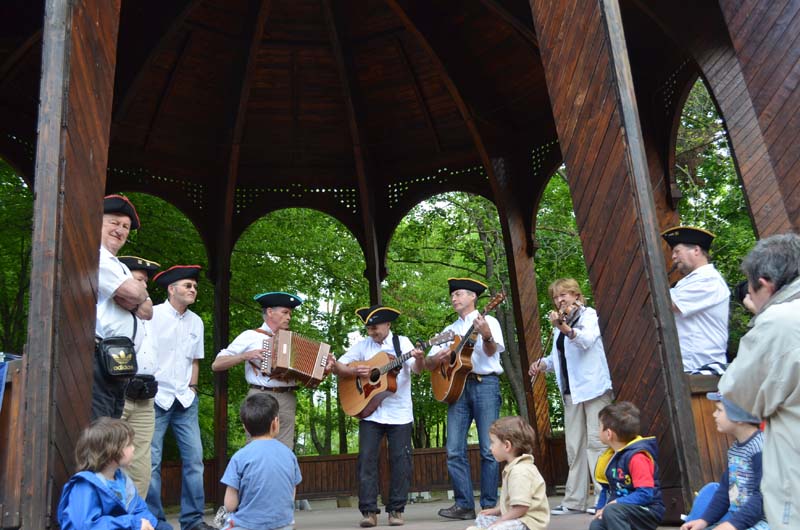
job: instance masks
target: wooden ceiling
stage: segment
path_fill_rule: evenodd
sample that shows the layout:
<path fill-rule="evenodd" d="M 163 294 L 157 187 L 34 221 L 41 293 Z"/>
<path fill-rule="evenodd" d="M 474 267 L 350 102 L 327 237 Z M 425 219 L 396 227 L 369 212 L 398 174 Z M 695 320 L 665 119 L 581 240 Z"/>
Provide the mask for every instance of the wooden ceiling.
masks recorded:
<path fill-rule="evenodd" d="M 329 213 L 344 223 L 363 242 L 365 207 L 379 220 L 378 240 L 385 240 L 406 212 L 420 200 L 445 191 L 460 190 L 492 196 L 476 142 L 480 142 L 493 157 L 512 146 L 532 153 L 533 166 L 529 182 L 519 185 L 532 205 L 561 158 L 528 0 L 174 0 L 123 1 L 118 41 L 107 191 L 148 191 L 176 205 L 194 222 L 207 244 L 217 238 L 220 224 L 229 224 L 233 241 L 253 220 L 281 207 L 310 207 Z M 41 57 L 42 2 L 14 0 L 0 6 L 4 29 L 0 42 L 0 153 L 31 179 Z M 653 41 L 660 54 L 659 63 L 665 63 L 662 41 Z M 224 222 L 225 201 L 233 212 L 229 222 Z M 638 16 L 639 9 L 628 8 L 626 18 Z"/>

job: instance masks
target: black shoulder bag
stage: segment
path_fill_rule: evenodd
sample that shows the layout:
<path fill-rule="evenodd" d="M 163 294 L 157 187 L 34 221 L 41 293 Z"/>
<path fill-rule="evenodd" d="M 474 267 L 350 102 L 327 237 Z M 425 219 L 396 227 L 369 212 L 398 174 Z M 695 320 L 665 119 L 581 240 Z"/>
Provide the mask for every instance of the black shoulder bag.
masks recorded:
<path fill-rule="evenodd" d="M 136 373 L 138 369 L 135 347 L 132 338 L 124 336 L 115 336 L 102 339 L 96 338 L 96 353 L 100 367 L 106 377 L 112 378 L 123 377 L 133 377 Z M 132 337 L 135 337 L 137 330 L 137 321 L 135 315 L 131 312 L 134 324 Z"/>

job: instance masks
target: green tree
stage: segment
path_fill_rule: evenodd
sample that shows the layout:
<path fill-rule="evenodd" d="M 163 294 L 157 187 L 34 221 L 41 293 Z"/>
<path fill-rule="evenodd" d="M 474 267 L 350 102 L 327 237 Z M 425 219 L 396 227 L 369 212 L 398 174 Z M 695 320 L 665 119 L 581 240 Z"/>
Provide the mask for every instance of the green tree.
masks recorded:
<path fill-rule="evenodd" d="M 26 332 L 30 278 L 32 217 L 33 211 L 33 194 L 21 177 L 4 161 L 0 159 L 0 230 L 0 351 L 21 354 L 26 338 Z"/>

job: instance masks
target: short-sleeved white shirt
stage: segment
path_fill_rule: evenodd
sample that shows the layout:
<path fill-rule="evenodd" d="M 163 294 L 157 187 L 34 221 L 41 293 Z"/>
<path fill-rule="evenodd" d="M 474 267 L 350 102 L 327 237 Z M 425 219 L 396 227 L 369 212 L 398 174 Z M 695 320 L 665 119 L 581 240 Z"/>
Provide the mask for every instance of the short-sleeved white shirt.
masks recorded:
<path fill-rule="evenodd" d="M 268 336 L 251 329 L 241 333 L 225 348 L 218 353 L 216 357 L 238 355 L 244 352 L 256 349 L 262 349 L 264 340 Z M 251 362 L 248 361 L 244 363 L 245 367 L 245 376 L 246 380 L 249 384 L 266 387 L 274 387 L 297 386 L 295 379 L 283 380 L 273 379 L 266 375 L 263 375 L 260 370 L 253 366 Z M 274 332 L 264 322 L 259 329 L 272 333 Z"/>
<path fill-rule="evenodd" d="M 674 313 L 684 367 L 684 371 L 692 371 L 712 362 L 726 363 L 730 291 L 722 277 L 712 264 L 706 264 L 696 269 L 680 280 L 670 291 L 672 303 L 679 309 L 681 313 Z"/>
<path fill-rule="evenodd" d="M 137 353 L 141 346 L 143 334 L 138 328 L 135 337 L 133 336 L 134 320 L 132 313 L 121 306 L 114 299 L 114 294 L 125 281 L 133 278 L 129 268 L 102 245 L 100 251 L 98 282 L 98 295 L 96 309 L 96 321 L 95 332 L 98 337 L 103 338 L 118 336 L 133 337 Z"/>
<path fill-rule="evenodd" d="M 485 315 L 485 319 L 489 325 L 493 339 L 496 344 L 496 352 L 490 356 L 486 354 L 483 348 L 483 337 L 479 334 L 472 353 L 471 359 L 473 367 L 472 373 L 482 375 L 499 374 L 503 373 L 503 369 L 500 359 L 500 354 L 505 350 L 504 341 L 499 323 L 497 319 L 490 315 Z M 452 330 L 456 335 L 463 336 L 468 331 L 476 317 L 480 314 L 476 309 L 463 318 L 461 317 L 452 324 L 446 327 L 442 332 Z M 442 348 L 437 347 L 431 349 L 429 355 L 439 352 Z M 443 347 L 450 347 L 447 344 Z"/>
<path fill-rule="evenodd" d="M 404 363 L 403 367 L 397 375 L 397 389 L 395 393 L 385 398 L 377 409 L 364 420 L 389 425 L 400 425 L 413 422 L 413 408 L 411 396 L 411 369 L 415 361 L 412 356 Z M 394 356 L 396 355 L 393 343 L 393 333 L 390 331 L 386 338 L 380 343 L 375 342 L 371 337 L 364 338 L 349 349 L 338 361 L 347 364 L 357 361 L 367 361 L 382 351 Z M 403 336 L 398 336 L 401 353 L 407 353 L 415 348 L 409 339 Z"/>
<path fill-rule="evenodd" d="M 138 324 L 137 331 L 137 335 L 141 340 L 141 345 L 138 347 L 136 356 L 138 368 L 137 373 L 144 375 L 151 375 L 155 376 L 158 366 L 158 362 L 155 342 L 152 330 L 150 328 L 150 322 L 143 320 L 137 318 Z"/>
<path fill-rule="evenodd" d="M 158 391 L 155 399 L 156 405 L 167 411 L 177 398 L 184 407 L 189 407 L 197 396 L 189 386 L 191 378 L 193 360 L 204 358 L 204 325 L 200 317 L 188 309 L 182 314 L 175 310 L 169 302 L 169 301 L 154 306 L 150 329 L 152 331 L 157 348 L 158 368 L 155 375 L 158 382 Z"/>

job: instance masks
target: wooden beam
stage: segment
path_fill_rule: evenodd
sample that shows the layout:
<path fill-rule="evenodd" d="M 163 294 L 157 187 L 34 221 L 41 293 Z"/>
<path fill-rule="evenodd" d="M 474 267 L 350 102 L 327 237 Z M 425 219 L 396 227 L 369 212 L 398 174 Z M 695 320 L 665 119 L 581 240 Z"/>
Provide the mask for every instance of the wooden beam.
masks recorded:
<path fill-rule="evenodd" d="M 665 263 L 658 234 L 660 229 L 654 203 L 618 0 L 565 0 L 555 3 L 548 0 L 531 0 L 531 7 L 561 147 L 570 177 L 570 186 L 612 376 L 619 398 L 633 400 L 641 407 L 646 431 L 658 434 L 664 451 L 659 457 L 669 519 L 676 517 L 699 484 L 700 478 L 689 391 L 684 380 L 677 337 L 670 304 Z"/>
<path fill-rule="evenodd" d="M 491 159 L 483 138 L 480 127 L 432 43 L 428 34 L 423 32 L 420 25 L 405 6 L 396 0 L 386 0 L 388 4 L 400 19 L 407 30 L 418 42 L 429 56 L 436 71 L 456 105 L 469 131 L 488 177 L 501 222 L 508 263 L 517 334 L 520 347 L 520 356 L 522 365 L 541 356 L 541 346 L 538 327 L 538 309 L 536 301 L 535 279 L 529 233 L 526 229 L 524 210 L 520 201 L 524 201 L 524 197 L 514 197 L 510 173 L 504 169 L 498 174 L 495 163 Z M 535 409 L 529 409 L 528 413 L 531 424 L 537 431 L 538 446 L 534 456 L 545 477 L 552 477 L 546 432 L 540 429 L 546 420 L 533 416 Z M 524 178 L 523 173 L 514 177 Z M 512 340 L 512 336 L 505 339 Z"/>
<path fill-rule="evenodd" d="M 226 347 L 229 341 L 230 273 L 231 254 L 233 247 L 233 214 L 239 170 L 240 150 L 258 55 L 266 23 L 272 4 L 271 0 L 249 0 L 247 20 L 253 21 L 243 41 L 247 47 L 241 55 L 241 63 L 234 70 L 234 79 L 236 98 L 232 107 L 233 116 L 229 133 L 228 162 L 225 179 L 221 184 L 223 201 L 217 224 L 217 235 L 211 247 L 210 259 L 213 263 L 212 276 L 215 285 L 214 324 L 214 353 Z M 227 464 L 228 428 L 228 371 L 215 373 L 215 450 L 216 468 L 220 476 Z M 216 503 L 223 504 L 225 487 L 218 480 Z"/>
<path fill-rule="evenodd" d="M 361 244 L 365 254 L 367 267 L 365 274 L 369 282 L 371 304 L 381 304 L 381 282 L 385 275 L 385 254 L 380 251 L 375 223 L 375 187 L 374 168 L 369 153 L 365 136 L 360 124 L 363 122 L 363 102 L 358 92 L 357 80 L 352 62 L 352 52 L 346 46 L 339 32 L 340 23 L 330 0 L 320 0 L 330 39 L 333 54 L 338 69 L 347 111 L 352 141 L 359 191 L 361 216 L 364 229 L 364 239 Z"/>
<path fill-rule="evenodd" d="M 201 4 L 203 0 L 190 0 L 172 23 L 167 31 L 164 32 L 155 46 L 150 52 L 146 60 L 140 67 L 129 87 L 119 87 L 126 90 L 119 103 L 114 110 L 113 114 L 112 123 L 116 123 L 124 119 L 137 96 L 140 87 L 150 69 L 167 46 L 171 44 L 179 32 L 184 29 L 183 24 L 196 7 Z"/>
<path fill-rule="evenodd" d="M 51 525 L 52 511 L 63 485 L 73 468 L 74 443 L 80 430 L 88 423 L 91 394 L 92 371 L 94 324 L 102 210 L 101 205 L 105 183 L 120 7 L 120 0 L 78 0 L 71 2 L 47 0 L 45 7 L 42 68 L 35 171 L 35 194 L 30 303 L 26 352 L 25 413 L 25 437 L 21 444 L 24 480 L 21 512 L 23 528 L 45 528 Z"/>
<path fill-rule="evenodd" d="M 430 110 L 423 96 L 418 79 L 409 60 L 408 56 L 399 37 L 396 37 L 392 40 L 398 55 L 410 79 L 415 94 L 415 98 L 425 119 L 428 128 L 430 132 L 436 148 L 436 153 L 441 153 L 442 149 L 441 142 L 433 121 Z"/>
<path fill-rule="evenodd" d="M 517 33 L 525 42 L 538 48 L 538 40 L 533 29 L 526 24 L 496 0 L 479 0 L 485 7 L 495 15 L 514 28 Z"/>

